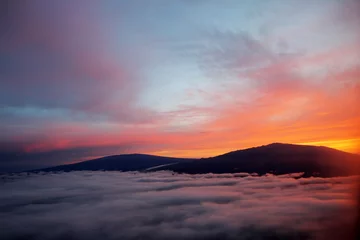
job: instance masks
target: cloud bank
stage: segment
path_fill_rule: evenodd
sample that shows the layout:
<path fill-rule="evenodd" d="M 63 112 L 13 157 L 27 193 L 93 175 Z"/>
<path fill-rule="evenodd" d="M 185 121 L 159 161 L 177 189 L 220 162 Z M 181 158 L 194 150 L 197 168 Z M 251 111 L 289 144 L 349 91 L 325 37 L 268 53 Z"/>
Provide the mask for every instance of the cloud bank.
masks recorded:
<path fill-rule="evenodd" d="M 196 175 L 176 174 L 169 172 L 141 173 L 101 172 L 72 172 L 68 173 L 50 173 L 7 175 L 1 175 L 0 182 L 0 226 L 0 239 L 330 239 L 347 238 L 352 226 L 354 209 L 356 204 L 353 198 L 353 185 L 358 177 L 324 178 L 299 178 L 298 174 L 277 176 L 269 175 L 261 177 L 245 173 L 231 174 L 212 174 Z"/>

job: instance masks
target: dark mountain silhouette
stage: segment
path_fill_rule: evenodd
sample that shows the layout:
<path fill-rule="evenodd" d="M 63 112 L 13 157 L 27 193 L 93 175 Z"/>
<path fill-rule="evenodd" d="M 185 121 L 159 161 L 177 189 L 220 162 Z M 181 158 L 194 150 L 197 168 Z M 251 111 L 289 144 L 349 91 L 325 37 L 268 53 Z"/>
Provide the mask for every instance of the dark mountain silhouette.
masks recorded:
<path fill-rule="evenodd" d="M 94 171 L 98 170 L 117 171 L 141 171 L 145 170 L 159 166 L 178 163 L 192 160 L 193 159 L 188 159 L 165 157 L 157 156 L 142 154 L 126 154 L 120 155 L 109 156 L 87 161 L 77 163 L 46 168 L 45 169 L 37 170 L 35 171 L 69 171 L 90 170 Z"/>
<path fill-rule="evenodd" d="M 88 170 L 107 170 L 130 171 L 149 171 L 168 170 L 180 173 L 198 174 L 207 173 L 233 173 L 240 172 L 257 173 L 261 175 L 266 173 L 281 174 L 304 172 L 304 176 L 319 176 L 323 177 L 342 176 L 358 174 L 360 160 L 360 156 L 326 147 L 274 143 L 268 145 L 235 151 L 214 157 L 198 159 L 190 159 L 163 157 L 140 154 L 134 154 L 110 156 L 88 161 L 78 163 L 47 168 L 41 171 L 65 171 Z"/>
<path fill-rule="evenodd" d="M 326 177 L 351 175 L 359 173 L 360 156 L 326 147 L 274 143 L 268 145 L 230 152 L 219 156 L 188 162 L 181 163 L 171 166 L 166 166 L 156 170 L 169 170 L 181 173 L 199 174 L 200 173 L 226 173 L 245 172 L 263 174 L 270 173 L 279 174 L 283 174 L 299 172 L 304 172 L 304 176 L 319 176 Z"/>

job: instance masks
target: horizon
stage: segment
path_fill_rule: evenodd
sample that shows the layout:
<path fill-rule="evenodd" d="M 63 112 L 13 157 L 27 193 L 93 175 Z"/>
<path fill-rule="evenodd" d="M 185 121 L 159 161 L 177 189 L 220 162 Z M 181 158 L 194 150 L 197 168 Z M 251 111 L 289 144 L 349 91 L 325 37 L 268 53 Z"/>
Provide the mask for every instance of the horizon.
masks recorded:
<path fill-rule="evenodd" d="M 353 152 L 343 151 L 343 150 L 330 147 L 323 145 L 316 145 L 302 144 L 292 143 L 276 142 L 272 142 L 270 143 L 261 145 L 251 146 L 253 147 L 241 148 L 235 149 L 221 153 L 220 154 L 203 157 L 193 158 L 189 157 L 185 157 L 183 158 L 196 159 L 207 158 L 222 155 L 230 152 L 239 151 L 245 150 L 253 148 L 258 148 L 262 147 L 276 144 L 283 145 L 289 145 L 302 146 L 319 147 L 323 147 L 328 148 L 339 151 L 347 153 L 360 155 L 360 152 Z M 162 155 L 158 155 L 146 153 L 136 152 L 129 152 L 131 153 L 117 154 L 111 155 L 107 155 L 97 156 L 97 158 L 105 157 L 109 156 L 124 155 L 149 155 L 163 157 L 172 157 L 170 156 Z M 89 158 L 88 160 L 95 159 L 93 158 Z M 177 158 L 181 158 L 183 157 L 179 157 Z M 173 157 L 176 158 L 178 157 Z"/>
<path fill-rule="evenodd" d="M 333 148 L 327 146 L 319 145 L 298 144 L 279 142 L 271 142 L 271 143 L 255 146 L 250 147 L 248 148 L 236 149 L 215 155 L 204 157 L 190 158 L 192 157 L 175 157 L 163 155 L 159 155 L 146 153 L 135 152 L 131 153 L 124 153 L 108 155 L 92 156 L 87 157 L 82 159 L 78 159 L 74 161 L 68 162 L 63 162 L 62 164 L 56 165 L 51 165 L 43 166 L 40 168 L 32 168 L 13 171 L 0 171 L 0 175 L 2 173 L 14 172 L 12 173 L 27 171 L 33 171 L 54 167 L 64 165 L 70 165 L 79 163 L 89 161 L 95 160 L 103 158 L 117 156 L 138 155 L 151 156 L 168 158 L 196 160 L 206 159 L 220 156 L 233 152 L 241 151 L 249 149 L 258 148 L 264 147 L 272 145 L 282 145 L 303 146 L 325 148 L 326 148 L 339 151 L 345 153 L 358 155 L 360 158 L 360 153 L 354 153 L 341 150 Z"/>
<path fill-rule="evenodd" d="M 91 156 L 85 159 L 81 159 L 76 161 L 64 163 L 60 165 L 69 165 L 88 161 L 95 160 L 108 157 L 117 156 L 137 155 L 152 156 L 168 158 L 174 158 L 194 160 L 200 160 L 209 158 L 216 157 L 227 154 L 233 152 L 241 151 L 254 148 L 259 148 L 267 146 L 276 144 L 283 145 L 302 146 L 315 147 L 323 147 L 334 150 L 349 154 L 354 154 L 359 156 L 360 158 L 360 153 L 354 153 L 343 151 L 338 149 L 332 148 L 326 146 L 318 145 L 297 144 L 288 143 L 274 142 L 271 143 L 257 146 L 254 146 L 249 148 L 237 149 L 230 151 L 211 156 L 194 158 L 188 157 L 183 157 L 185 158 L 179 157 L 174 157 L 163 155 L 156 155 L 152 154 L 135 152 L 133 153 L 117 154 L 111 155 L 95 156 Z M 58 165 L 54 165 L 52 166 L 47 166 L 44 168 L 50 167 L 54 167 Z M 30 171 L 33 170 L 38 170 L 36 169 L 29 169 Z"/>
<path fill-rule="evenodd" d="M 212 1 L 163 0 L 151 2 L 141 0 L 128 2 L 112 0 L 104 1 L 89 0 L 85 5 L 82 1 L 63 1 L 50 3 L 42 0 L 20 4 L 7 0 L 1 2 L 0 49 L 0 170 L 37 168 L 62 164 L 95 157 L 136 152 L 171 157 L 202 158 L 219 155 L 228 152 L 267 144 L 274 141 L 302 145 L 321 145 L 351 153 L 360 154 L 360 59 L 359 4 L 357 0 L 295 1 L 285 4 L 280 1 L 242 1 L 230 0 L 223 3 Z"/>

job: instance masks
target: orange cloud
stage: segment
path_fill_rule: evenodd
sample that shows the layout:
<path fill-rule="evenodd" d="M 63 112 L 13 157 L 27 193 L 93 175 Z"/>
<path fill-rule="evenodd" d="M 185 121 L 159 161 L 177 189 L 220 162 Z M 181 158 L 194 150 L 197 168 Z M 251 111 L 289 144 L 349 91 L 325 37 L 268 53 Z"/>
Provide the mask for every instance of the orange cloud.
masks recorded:
<path fill-rule="evenodd" d="M 239 77 L 251 79 L 254 83 L 252 88 L 245 91 L 236 85 L 231 85 L 227 88 L 213 92 L 209 92 L 201 90 L 193 93 L 206 99 L 210 103 L 207 107 L 195 106 L 185 106 L 181 110 L 165 113 L 153 121 L 149 122 L 124 125 L 115 123 L 107 128 L 95 126 L 86 127 L 81 125 L 66 126 L 62 128 L 58 126 L 54 131 L 44 131 L 50 133 L 37 142 L 26 146 L 27 151 L 41 151 L 81 147 L 130 146 L 128 152 L 139 152 L 179 157 L 207 157 L 238 149 L 276 142 L 304 144 L 323 145 L 351 152 L 359 152 L 360 140 L 359 124 L 360 120 L 360 109 L 357 104 L 360 100 L 360 64 L 347 66 L 329 71 L 325 65 L 330 61 L 341 61 L 357 55 L 355 50 L 360 50 L 360 46 L 356 44 L 314 56 L 297 56 L 293 59 L 280 59 L 265 67 L 249 71 Z M 312 79 L 306 79 L 298 71 L 309 66 L 325 71 L 325 75 Z M 188 122 L 183 128 L 169 127 L 174 122 Z M 194 121 L 197 116 L 205 116 L 204 120 Z M 63 129 L 74 129 L 70 132 Z"/>

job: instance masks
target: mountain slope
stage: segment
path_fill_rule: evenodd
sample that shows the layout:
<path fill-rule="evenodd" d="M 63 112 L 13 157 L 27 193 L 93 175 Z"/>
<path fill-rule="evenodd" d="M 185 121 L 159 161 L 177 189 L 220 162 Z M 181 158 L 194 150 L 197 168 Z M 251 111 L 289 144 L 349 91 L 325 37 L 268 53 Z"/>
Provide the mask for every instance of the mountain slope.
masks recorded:
<path fill-rule="evenodd" d="M 112 170 L 121 171 L 140 171 L 145 170 L 151 168 L 155 168 L 158 166 L 166 166 L 177 163 L 182 162 L 188 161 L 191 159 L 174 158 L 149 155 L 141 154 L 127 154 L 125 155 L 119 155 L 109 156 L 92 160 L 71 164 L 58 166 L 42 169 L 39 171 L 67 171 L 90 170 L 94 171 L 99 170 L 105 170 L 114 171 Z"/>
<path fill-rule="evenodd" d="M 159 170 L 169 170 L 181 173 L 188 173 L 192 174 L 201 173 L 223 173 L 246 172 L 262 174 L 271 173 L 278 174 L 282 174 L 300 172 L 304 172 L 306 177 L 314 175 L 324 177 L 341 176 L 358 174 L 360 159 L 359 155 L 348 153 L 325 147 L 321 147 L 289 144 L 274 143 L 269 145 L 231 152 L 215 157 L 181 163 L 174 165 L 156 169 Z"/>
<path fill-rule="evenodd" d="M 268 145 L 235 151 L 209 158 L 197 159 L 190 159 L 163 157 L 141 154 L 131 154 L 110 156 L 78 163 L 41 169 L 41 171 L 67 171 L 90 170 L 94 171 L 99 170 L 134 171 L 151 171 L 168 170 L 180 173 L 198 174 L 207 173 L 228 173 L 243 172 L 263 174 L 269 173 L 282 174 L 304 172 L 304 176 L 319 176 L 323 177 L 344 176 L 348 175 L 359 174 L 360 156 L 325 147 L 321 147 L 289 144 L 274 143 Z"/>

